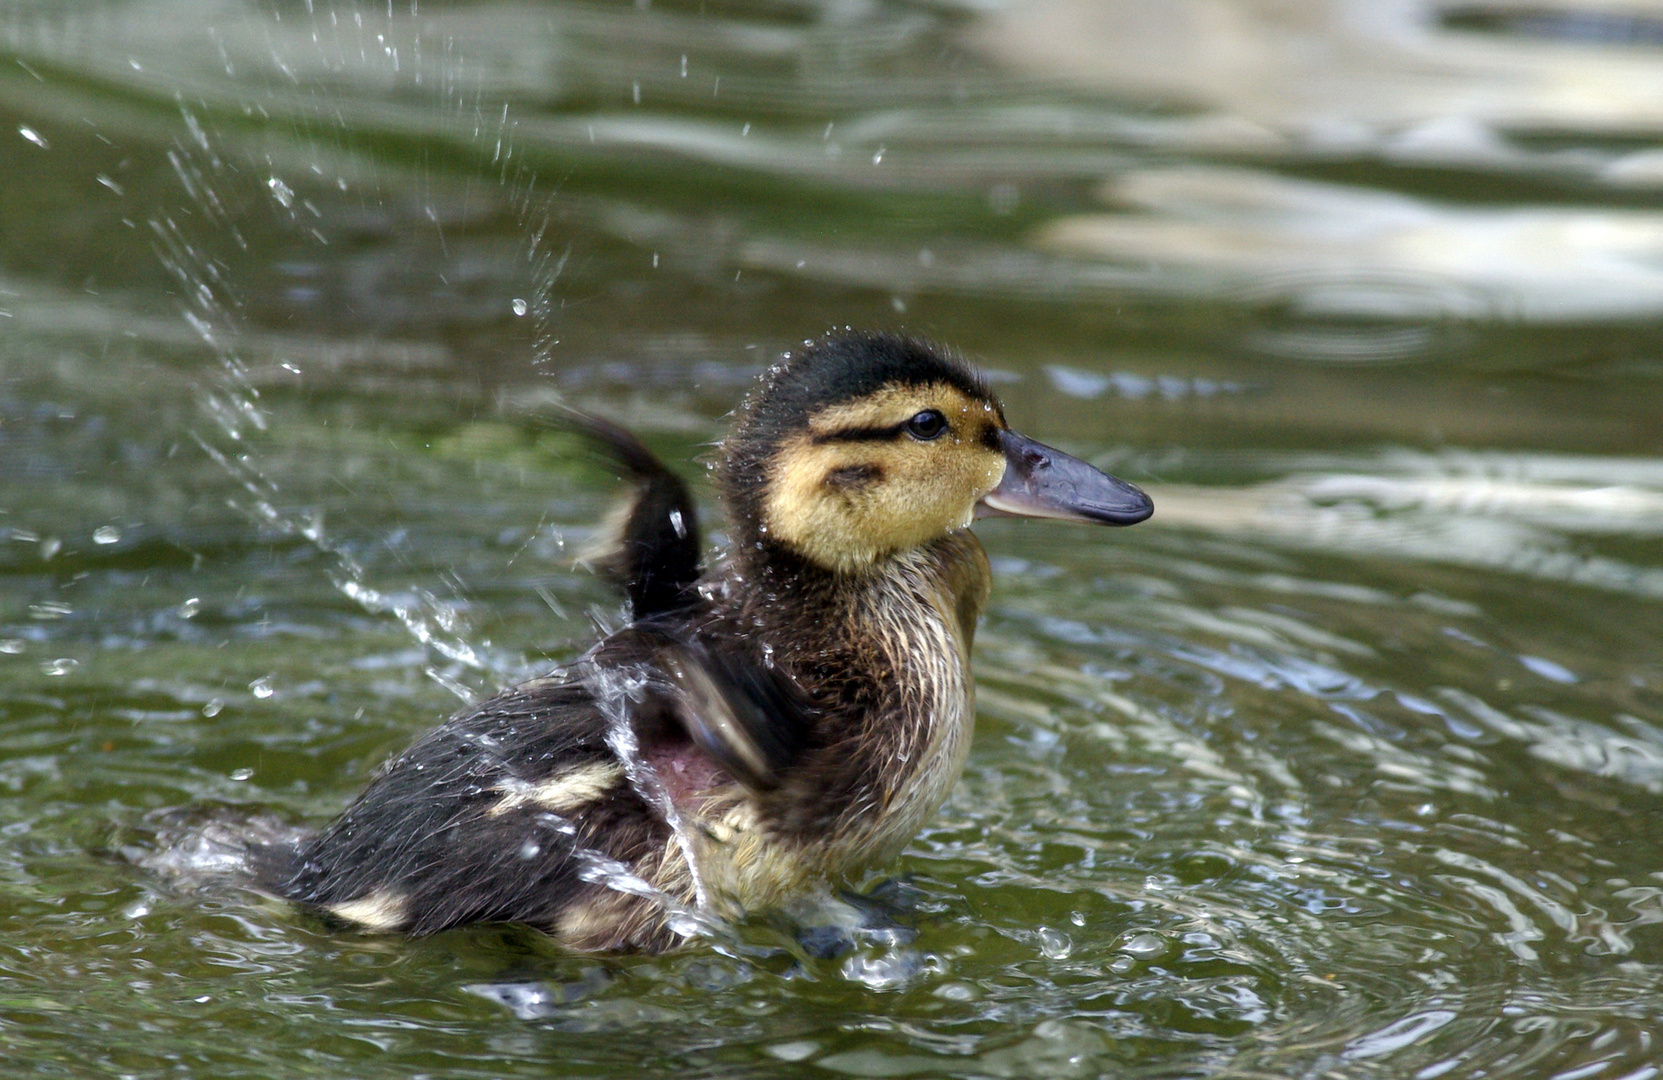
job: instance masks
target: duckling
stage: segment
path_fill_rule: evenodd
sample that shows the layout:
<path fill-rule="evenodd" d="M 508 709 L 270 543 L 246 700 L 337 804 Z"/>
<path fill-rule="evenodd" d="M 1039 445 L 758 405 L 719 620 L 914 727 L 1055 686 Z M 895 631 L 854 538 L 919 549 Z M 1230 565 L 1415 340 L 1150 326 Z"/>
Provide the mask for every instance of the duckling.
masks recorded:
<path fill-rule="evenodd" d="M 727 917 L 780 905 L 816 887 L 894 857 L 937 809 L 964 768 L 972 731 L 971 642 L 991 585 L 988 559 L 969 527 L 976 516 L 1011 515 L 1128 526 L 1151 516 L 1152 502 L 1140 489 L 1010 430 L 998 399 L 964 361 L 917 340 L 877 333 L 836 333 L 789 353 L 762 375 L 718 445 L 717 485 L 731 525 L 726 556 L 701 574 L 701 538 L 688 488 L 627 431 L 599 419 L 573 419 L 629 475 L 633 494 L 613 520 L 615 540 L 595 566 L 625 593 L 634 619 L 565 668 L 502 692 L 450 719 L 386 765 L 339 818 L 297 843 L 254 851 L 256 874 L 268 891 L 362 930 L 422 935 L 481 920 L 527 923 L 577 950 L 661 951 L 683 940 L 674 912 L 695 910 Z"/>

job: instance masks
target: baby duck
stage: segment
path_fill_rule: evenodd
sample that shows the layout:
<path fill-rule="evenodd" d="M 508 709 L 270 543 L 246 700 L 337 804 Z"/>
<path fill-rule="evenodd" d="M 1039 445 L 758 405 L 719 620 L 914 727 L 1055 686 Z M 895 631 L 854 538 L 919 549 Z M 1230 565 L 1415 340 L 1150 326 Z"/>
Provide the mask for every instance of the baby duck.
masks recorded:
<path fill-rule="evenodd" d="M 992 391 L 964 362 L 915 340 L 883 334 L 843 332 L 786 355 L 760 377 L 719 445 L 718 484 L 732 528 L 726 557 L 701 575 L 701 541 L 687 487 L 628 432 L 599 420 L 575 419 L 630 474 L 634 494 L 615 517 L 616 541 L 597 566 L 626 592 L 634 620 L 570 665 L 463 711 L 389 763 L 338 819 L 292 846 L 268 846 L 254 852 L 256 874 L 270 892 L 365 930 L 425 934 L 476 921 L 524 922 L 579 950 L 662 950 L 682 940 L 674 913 L 694 909 L 726 916 L 773 906 L 898 853 L 942 802 L 964 767 L 972 729 L 971 640 L 991 584 L 987 556 L 968 528 L 977 515 L 1013 515 L 1112 525 L 1136 524 L 1153 512 L 1143 491 L 1012 431 Z"/>

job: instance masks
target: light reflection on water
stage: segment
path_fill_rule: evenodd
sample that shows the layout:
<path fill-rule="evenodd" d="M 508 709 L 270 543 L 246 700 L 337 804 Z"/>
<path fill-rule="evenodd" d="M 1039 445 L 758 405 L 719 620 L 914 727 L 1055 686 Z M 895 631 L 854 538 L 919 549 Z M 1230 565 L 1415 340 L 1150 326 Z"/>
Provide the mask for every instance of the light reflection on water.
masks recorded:
<path fill-rule="evenodd" d="M 0 13 L 0 321 L 0 792 L 0 1048 L 46 1075 L 602 1075 L 1338 1075 L 1647 1077 L 1655 1059 L 1663 862 L 1653 827 L 1663 789 L 1658 343 L 1658 54 L 1649 14 L 1344 3 L 917 5 L 507 5 L 138 2 L 86 10 L 35 2 Z M 228 885 L 235 830 L 283 830 L 333 814 L 379 762 L 466 697 L 572 657 L 614 602 L 566 562 L 604 506 L 607 481 L 528 417 L 562 399 L 624 418 L 674 461 L 696 459 L 753 373 L 782 346 L 840 323 L 910 327 L 967 347 L 990 367 L 1020 425 L 1146 484 L 1158 515 L 1122 534 L 988 522 L 997 593 L 979 641 L 979 740 L 956 796 L 887 876 L 861 883 L 880 919 L 829 904 L 798 916 L 858 929 L 848 956 L 815 959 L 783 916 L 756 916 L 722 941 L 660 958 L 569 958 L 524 931 L 485 927 L 414 943 L 338 933 Z"/>

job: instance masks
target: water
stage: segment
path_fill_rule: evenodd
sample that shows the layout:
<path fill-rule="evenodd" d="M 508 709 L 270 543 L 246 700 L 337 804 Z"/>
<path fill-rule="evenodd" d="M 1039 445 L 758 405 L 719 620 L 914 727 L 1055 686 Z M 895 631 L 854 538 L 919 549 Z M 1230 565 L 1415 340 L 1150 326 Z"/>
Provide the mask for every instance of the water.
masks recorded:
<path fill-rule="evenodd" d="M 1658 19 L 1644 7 L 1133 2 L 514 4 L 14 0 L 0 9 L 0 802 L 0 1056 L 42 1076 L 1297 1076 L 1655 1076 L 1663 967 L 1662 385 L 1663 118 Z M 818 957 L 784 915 L 760 915 L 663 958 L 577 958 L 518 928 L 481 927 L 417 942 L 342 933 L 227 885 L 233 835 L 321 823 L 380 762 L 464 701 L 579 655 L 617 601 L 572 565 L 616 483 L 538 415 L 559 400 L 622 418 L 689 475 L 752 375 L 778 351 L 837 324 L 918 330 L 968 350 L 993 374 L 1016 426 L 1147 487 L 1158 515 L 1132 531 L 989 520 L 995 598 L 978 640 L 979 730 L 964 782 L 899 862 L 860 884 L 873 917 L 823 906 L 810 915 L 855 936 L 851 953 Z"/>

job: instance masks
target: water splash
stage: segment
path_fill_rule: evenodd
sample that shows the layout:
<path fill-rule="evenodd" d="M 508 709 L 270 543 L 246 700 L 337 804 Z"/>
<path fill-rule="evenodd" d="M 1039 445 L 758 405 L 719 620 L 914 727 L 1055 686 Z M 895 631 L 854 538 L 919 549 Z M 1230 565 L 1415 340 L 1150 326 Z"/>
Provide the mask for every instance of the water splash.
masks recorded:
<path fill-rule="evenodd" d="M 273 342 L 249 333 L 247 301 L 241 293 L 226 242 L 239 251 L 250 248 L 245 233 L 275 227 L 301 245 L 328 246 L 328 219 L 308 189 L 326 190 L 333 169 L 336 188 L 373 203 L 377 197 L 373 179 L 353 157 L 251 147 L 234 128 L 222 138 L 214 117 L 243 110 L 240 102 L 211 98 L 179 105 L 183 132 L 166 155 L 186 204 L 183 212 L 162 211 L 148 222 L 156 257 L 176 283 L 183 320 L 219 361 L 218 376 L 197 395 L 206 426 L 193 434 L 198 446 L 244 490 L 235 507 L 250 519 L 285 536 L 298 537 L 333 561 L 330 579 L 340 593 L 369 614 L 391 617 L 441 662 L 428 668 L 429 677 L 469 701 L 526 668 L 525 658 L 501 653 L 474 637 L 460 606 L 419 587 L 392 594 L 376 586 L 344 540 L 324 528 L 321 511 L 287 498 L 261 451 L 274 419 L 244 348 L 249 341 Z M 448 43 L 442 57 L 424 57 L 418 20 L 389 10 L 382 14 L 359 10 L 349 25 L 335 12 L 309 12 L 299 24 L 309 31 L 296 37 L 287 22 L 262 58 L 246 52 L 255 46 L 246 24 L 220 32 L 226 63 L 271 65 L 293 78 L 336 53 L 352 57 L 354 71 L 382 70 L 397 82 L 409 78 L 448 111 L 471 115 L 472 138 L 480 149 L 491 146 L 489 170 L 525 227 L 524 261 L 535 285 L 528 298 L 514 299 L 515 313 L 533 316 L 533 355 L 540 363 L 558 341 L 551 327 L 552 293 L 570 255 L 549 249 L 550 218 L 532 172 L 515 159 L 515 122 L 506 106 L 485 108 L 484 87 L 466 77 L 467 60 Z M 342 125 L 339 102 L 313 94 L 301 97 L 279 93 L 261 107 L 305 135 Z M 299 379 L 312 367 L 303 355 L 278 355 L 278 367 Z M 444 243 L 444 227 L 430 206 L 427 214 Z"/>
<path fill-rule="evenodd" d="M 627 779 L 638 795 L 657 811 L 670 828 L 675 842 L 683 855 L 694 892 L 695 908 L 690 911 L 675 907 L 667 908 L 671 916 L 697 929 L 701 936 L 711 936 L 712 932 L 725 927 L 712 913 L 710 897 L 701 870 L 697 842 L 670 793 L 640 748 L 633 721 L 633 706 L 641 701 L 652 677 L 645 667 L 630 669 L 609 668 L 590 661 L 584 665 L 584 681 L 608 721 L 607 742 L 624 767 Z M 671 926 L 680 934 L 684 931 L 672 922 Z"/>

